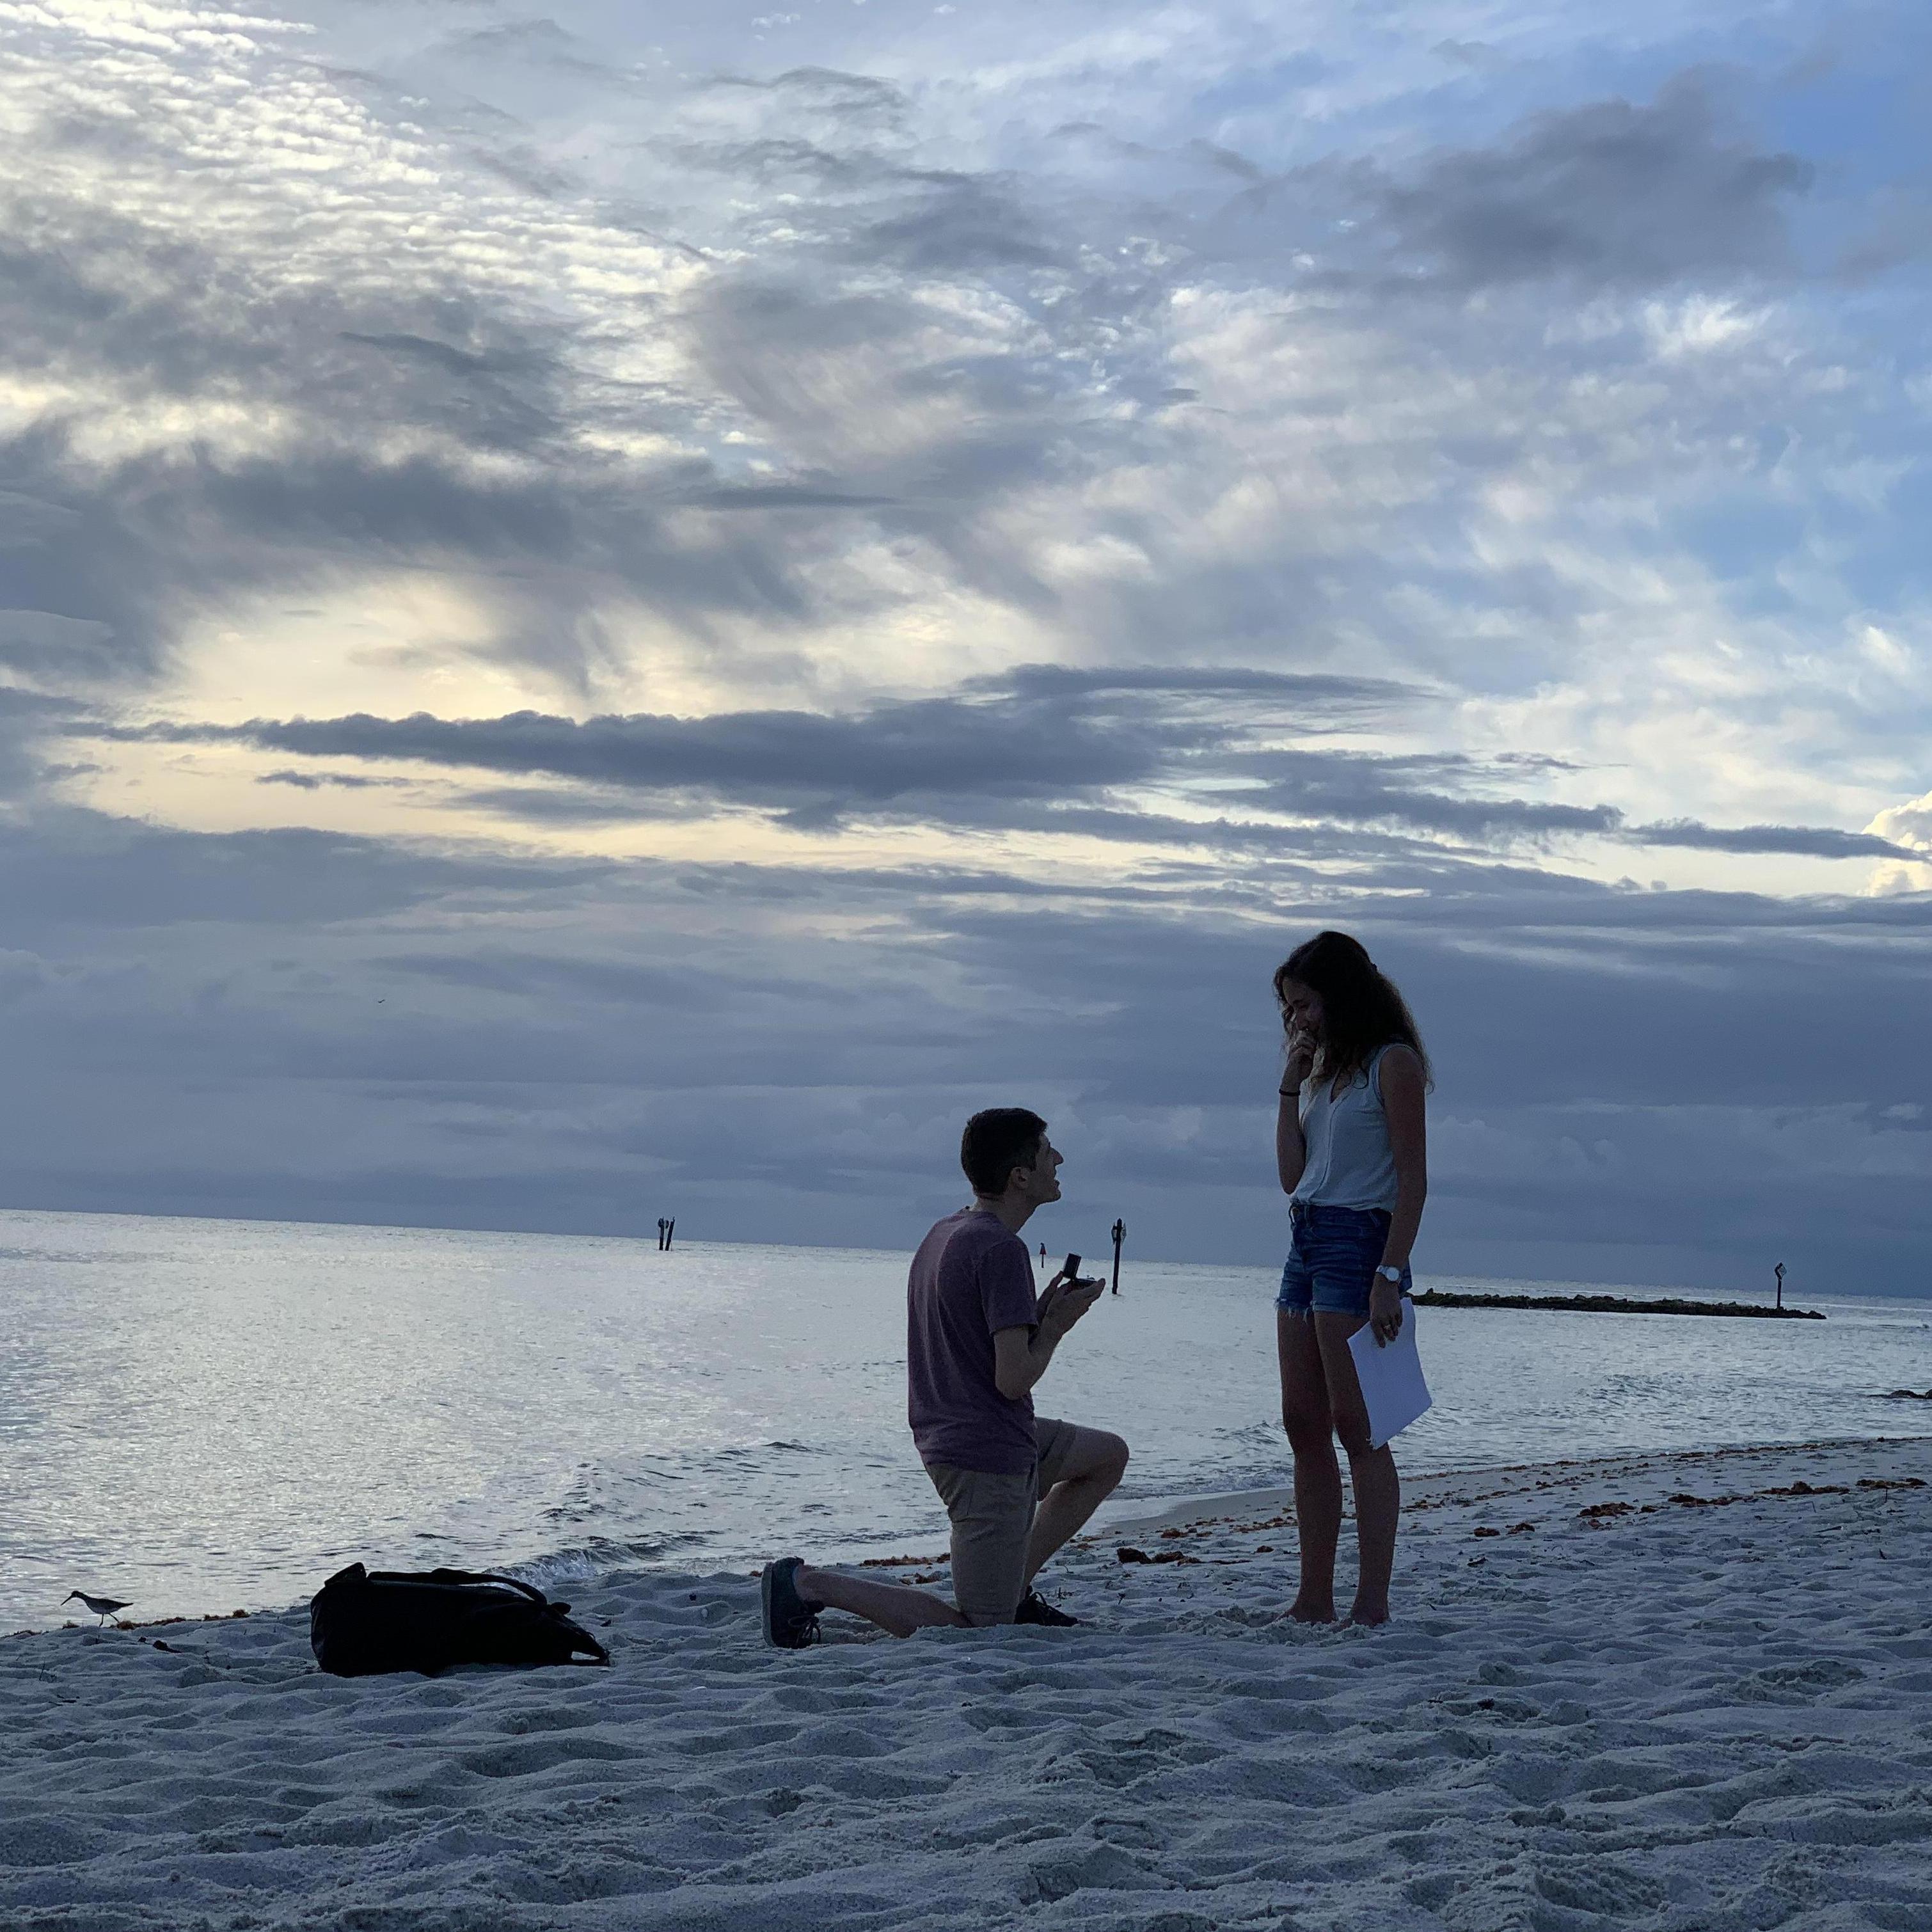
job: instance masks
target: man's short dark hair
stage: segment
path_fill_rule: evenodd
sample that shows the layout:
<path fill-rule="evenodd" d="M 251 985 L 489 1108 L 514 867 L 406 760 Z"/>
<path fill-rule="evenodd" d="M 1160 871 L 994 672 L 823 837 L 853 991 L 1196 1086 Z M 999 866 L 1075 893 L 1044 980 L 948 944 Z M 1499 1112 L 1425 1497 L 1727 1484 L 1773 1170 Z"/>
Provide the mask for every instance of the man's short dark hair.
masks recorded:
<path fill-rule="evenodd" d="M 961 1143 L 961 1164 L 976 1196 L 994 1198 L 1004 1194 L 1012 1168 L 1034 1166 L 1048 1124 L 1040 1117 L 1024 1108 L 989 1108 L 975 1114 L 966 1124 Z"/>

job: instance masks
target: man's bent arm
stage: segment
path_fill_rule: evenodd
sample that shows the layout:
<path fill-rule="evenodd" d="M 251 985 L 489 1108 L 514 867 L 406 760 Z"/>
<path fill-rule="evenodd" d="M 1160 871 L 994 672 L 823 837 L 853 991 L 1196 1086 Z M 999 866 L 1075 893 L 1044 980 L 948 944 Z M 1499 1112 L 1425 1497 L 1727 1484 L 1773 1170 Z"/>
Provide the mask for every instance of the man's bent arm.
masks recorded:
<path fill-rule="evenodd" d="M 994 1381 L 1000 1395 L 1009 1400 L 1016 1400 L 1028 1394 L 1044 1374 L 1061 1336 L 1043 1324 L 1038 1327 L 1018 1326 L 998 1330 L 993 1336 L 995 1353 Z"/>
<path fill-rule="evenodd" d="M 1056 1294 L 1058 1278 L 1050 1285 L 1040 1320 L 1036 1325 L 1009 1327 L 994 1331 L 994 1382 L 1000 1394 L 1008 1400 L 1016 1400 L 1028 1394 L 1043 1375 L 1060 1340 L 1095 1304 L 1105 1284 L 1098 1279 L 1064 1285 Z"/>

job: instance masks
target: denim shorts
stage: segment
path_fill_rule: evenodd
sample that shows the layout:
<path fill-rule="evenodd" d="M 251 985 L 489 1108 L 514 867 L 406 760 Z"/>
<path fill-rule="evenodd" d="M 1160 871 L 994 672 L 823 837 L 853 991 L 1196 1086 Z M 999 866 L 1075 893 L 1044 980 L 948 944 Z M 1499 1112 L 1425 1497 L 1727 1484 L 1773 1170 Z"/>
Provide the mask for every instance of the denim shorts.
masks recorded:
<path fill-rule="evenodd" d="M 1275 1304 L 1279 1310 L 1304 1314 L 1312 1310 L 1364 1318 L 1392 1218 L 1388 1210 L 1358 1209 L 1318 1204 L 1292 1208 L 1293 1240 Z M 1400 1290 L 1406 1295 L 1412 1288 L 1409 1270 L 1404 1267 Z"/>

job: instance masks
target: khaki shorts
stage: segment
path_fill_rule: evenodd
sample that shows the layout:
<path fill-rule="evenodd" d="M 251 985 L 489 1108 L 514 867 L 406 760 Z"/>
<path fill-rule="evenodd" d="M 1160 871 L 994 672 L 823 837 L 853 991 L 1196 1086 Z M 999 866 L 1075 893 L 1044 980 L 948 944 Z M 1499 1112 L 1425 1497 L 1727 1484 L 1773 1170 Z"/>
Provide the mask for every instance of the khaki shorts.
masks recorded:
<path fill-rule="evenodd" d="M 1035 1418 L 1038 1458 L 1034 1470 L 1024 1474 L 998 1474 L 935 1463 L 925 1466 L 950 1518 L 952 1585 L 955 1603 L 974 1627 L 1012 1623 L 1024 1592 L 1026 1552 L 1038 1498 L 1059 1480 L 1078 1432 L 1075 1426 L 1049 1418 Z"/>

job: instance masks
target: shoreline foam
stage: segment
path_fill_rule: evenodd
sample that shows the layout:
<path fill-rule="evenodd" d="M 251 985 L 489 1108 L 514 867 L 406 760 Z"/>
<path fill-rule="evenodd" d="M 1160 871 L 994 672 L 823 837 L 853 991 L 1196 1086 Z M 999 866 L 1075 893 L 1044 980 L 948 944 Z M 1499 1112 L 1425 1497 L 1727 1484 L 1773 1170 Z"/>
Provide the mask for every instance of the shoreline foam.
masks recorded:
<path fill-rule="evenodd" d="M 1120 1564 L 1118 1522 L 1048 1573 L 1082 1628 L 926 1634 L 902 1645 L 830 1617 L 820 1649 L 777 1654 L 760 1643 L 751 1579 L 618 1574 L 574 1593 L 578 1615 L 612 1644 L 614 1669 L 337 1681 L 314 1672 L 299 1610 L 171 1627 L 42 1632 L 0 1642 L 0 1920 L 13 1932 L 548 1932 L 549 1928 L 902 1928 L 940 1932 L 1020 1924 L 1124 1932 L 1402 1928 L 1402 1932 L 1906 1927 L 1932 1918 L 1932 1644 L 1922 1583 L 1932 1564 L 1932 1438 L 1672 1454 L 1477 1471 L 1413 1481 L 1390 1629 L 1308 1629 L 1283 1621 L 1294 1540 L 1274 1492 L 1183 1504 L 1135 1526 L 1173 1560 Z"/>

